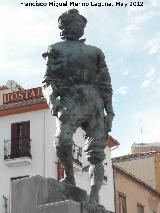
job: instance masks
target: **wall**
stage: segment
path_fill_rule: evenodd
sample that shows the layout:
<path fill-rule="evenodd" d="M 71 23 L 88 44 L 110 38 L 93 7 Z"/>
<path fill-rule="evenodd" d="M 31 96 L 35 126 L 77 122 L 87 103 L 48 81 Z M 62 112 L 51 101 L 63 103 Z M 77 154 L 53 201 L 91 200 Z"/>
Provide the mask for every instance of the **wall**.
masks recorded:
<path fill-rule="evenodd" d="M 113 171 L 111 157 L 111 153 L 110 149 L 106 147 L 105 151 L 106 153 L 106 158 L 105 162 L 107 162 L 107 166 L 105 166 L 105 174 L 107 177 L 108 181 L 106 183 L 104 180 L 104 186 L 103 184 L 100 192 L 100 203 L 105 206 L 106 206 L 108 210 L 115 212 L 114 197 L 114 188 L 113 175 Z"/>
<path fill-rule="evenodd" d="M 54 153 L 53 145 L 50 139 L 47 144 L 43 144 L 45 140 L 46 142 L 44 128 L 45 126 L 47 111 L 43 110 L 33 112 L 25 113 L 10 116 L 0 117 L 0 128 L 1 132 L 0 137 L 0 186 L 1 189 L 0 192 L 0 207 L 2 209 L 2 196 L 5 195 L 8 199 L 9 195 L 9 181 L 11 177 L 14 177 L 28 175 L 40 175 L 44 176 L 49 177 L 49 176 L 54 178 L 56 177 L 55 168 L 56 170 L 55 160 L 56 162 L 55 155 L 50 153 Z M 17 165 L 8 167 L 5 163 L 4 158 L 4 139 L 11 139 L 11 123 L 25 121 L 27 121 L 30 120 L 30 131 L 31 145 L 32 163 L 27 165 Z M 48 119 L 53 128 L 53 135 L 54 137 L 55 121 L 52 119 Z M 45 159 L 44 156 L 47 156 L 48 164 Z M 0 209 L 0 213 L 2 210 Z"/>
<path fill-rule="evenodd" d="M 156 183 L 156 188 L 159 193 L 160 191 L 160 154 L 159 154 L 155 156 L 155 169 Z"/>
<path fill-rule="evenodd" d="M 136 213 L 137 211 L 137 203 L 139 203 L 143 205 L 144 207 L 144 212 L 147 213 L 152 213 L 153 211 L 153 210 L 157 212 L 158 213 L 160 212 L 160 195 L 159 197 L 155 196 L 155 194 L 147 190 L 142 186 L 133 181 L 128 177 L 118 172 L 119 173 L 115 173 L 115 178 L 116 196 L 116 213 L 120 213 L 119 210 L 119 204 L 118 193 L 122 193 L 126 195 L 127 207 L 127 212 L 130 213 Z"/>
<path fill-rule="evenodd" d="M 143 156 L 144 157 L 134 158 L 129 159 L 122 161 L 124 160 L 122 160 L 118 162 L 114 162 L 114 164 L 120 167 L 139 178 L 145 182 L 149 185 L 156 189 L 155 173 L 154 156 L 145 157 Z"/>
<path fill-rule="evenodd" d="M 160 146 L 158 142 L 157 145 L 158 146 L 147 146 L 149 147 L 145 146 L 137 147 L 133 147 L 132 152 L 133 153 L 138 153 L 147 152 L 156 151 L 160 152 Z"/>

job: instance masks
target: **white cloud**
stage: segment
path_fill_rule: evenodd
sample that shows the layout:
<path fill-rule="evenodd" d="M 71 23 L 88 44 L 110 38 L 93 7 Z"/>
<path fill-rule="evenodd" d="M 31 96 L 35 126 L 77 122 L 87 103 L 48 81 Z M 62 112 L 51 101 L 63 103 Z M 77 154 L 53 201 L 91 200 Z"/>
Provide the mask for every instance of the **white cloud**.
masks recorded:
<path fill-rule="evenodd" d="M 142 88 L 146 88 L 156 79 L 157 73 L 154 69 L 150 69 L 146 75 L 145 74 L 145 78 L 144 81 L 143 81 L 141 86 Z"/>
<path fill-rule="evenodd" d="M 147 78 L 151 80 L 154 80 L 156 76 L 156 71 L 153 69 L 151 69 L 146 75 Z"/>
<path fill-rule="evenodd" d="M 27 75 L 31 77 L 36 74 L 40 76 L 40 70 L 42 69 L 42 65 L 46 62 L 42 59 L 41 55 L 47 48 L 49 44 L 55 43 L 60 40 L 60 32 L 57 21 L 58 17 L 64 12 L 70 8 L 68 7 L 61 7 L 57 8 L 49 7 L 25 7 L 19 3 L 21 2 L 15 0 L 15 4 L 10 4 L 10 2 L 6 0 L 1 6 L 0 11 L 0 24 L 1 28 L 0 41 L 0 68 L 0 79 L 7 78 L 7 74 L 12 76 L 16 78 L 18 74 L 22 78 Z M 81 14 L 85 14 L 85 9 L 81 7 L 79 10 Z M 48 0 L 44 0 L 43 2 L 48 2 Z"/>
<path fill-rule="evenodd" d="M 149 2 L 144 2 L 144 6 L 142 7 L 129 7 L 127 11 L 128 12 L 127 16 L 128 18 L 128 22 L 120 34 L 121 45 L 127 48 L 129 47 L 129 46 L 134 48 L 134 44 L 139 41 L 139 39 L 141 39 L 141 43 L 143 41 L 140 37 L 139 34 L 140 30 L 142 35 L 143 35 L 143 33 L 141 30 L 142 30 L 145 23 L 152 19 L 157 13 L 158 10 L 159 12 L 159 5 L 160 7 L 159 1 L 155 0 L 152 3 L 152 0 L 147 1 Z M 155 51 L 154 49 L 153 51 Z"/>
<path fill-rule="evenodd" d="M 149 0 L 150 4 L 154 7 L 158 7 L 156 8 L 160 7 L 160 3 L 159 0 Z"/>
<path fill-rule="evenodd" d="M 149 55 L 158 54 L 160 53 L 160 33 L 158 32 L 152 39 L 148 41 L 148 42 L 145 46 L 145 48 L 148 52 Z"/>
<path fill-rule="evenodd" d="M 141 26 L 153 16 L 153 11 L 148 11 L 147 13 L 141 14 L 136 14 L 129 25 L 123 30 L 130 33 L 140 29 Z"/>
<path fill-rule="evenodd" d="M 134 17 L 130 18 L 130 23 L 125 27 L 124 28 L 121 34 L 121 38 L 124 40 L 122 40 L 124 44 L 126 44 L 130 43 L 138 38 L 135 39 L 135 36 L 137 32 L 141 29 L 144 23 L 150 19 L 153 15 L 153 11 L 148 11 L 143 14 L 132 14 L 132 16 Z"/>
<path fill-rule="evenodd" d="M 126 86 L 122 86 L 120 87 L 116 90 L 116 94 L 117 93 L 121 95 L 126 95 L 128 92 L 128 87 Z"/>
<path fill-rule="evenodd" d="M 148 87 L 150 85 L 150 81 L 148 80 L 144 80 L 141 86 L 144 88 Z"/>
<path fill-rule="evenodd" d="M 42 54 L 39 50 L 47 48 L 49 40 L 56 39 L 56 31 L 54 25 L 58 25 L 53 20 L 49 20 L 50 16 L 47 17 L 44 11 L 40 11 L 40 10 L 36 8 L 32 9 L 22 8 L 24 7 L 19 6 L 14 9 L 6 6 L 0 9 L 0 24 L 3 29 L 0 35 L 0 46 L 1 50 L 0 59 L 0 66 L 2 71 L 12 68 L 11 69 L 13 73 L 21 64 L 21 69 L 25 69 L 30 63 L 31 65 L 33 60 L 36 61 L 37 54 Z M 31 73 L 32 71 L 27 71 Z"/>
<path fill-rule="evenodd" d="M 122 72 L 123 77 L 124 76 L 127 76 L 129 74 L 128 69 L 124 69 Z"/>

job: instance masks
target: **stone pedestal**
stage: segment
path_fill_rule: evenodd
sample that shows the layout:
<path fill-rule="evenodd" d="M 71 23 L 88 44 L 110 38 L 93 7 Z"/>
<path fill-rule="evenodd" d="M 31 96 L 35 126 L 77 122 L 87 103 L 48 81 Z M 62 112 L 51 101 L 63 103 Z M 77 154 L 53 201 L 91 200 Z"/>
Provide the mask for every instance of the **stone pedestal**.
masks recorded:
<path fill-rule="evenodd" d="M 39 176 L 32 176 L 34 177 L 24 178 L 16 181 L 12 181 L 11 196 L 11 213 L 109 213 L 109 212 L 100 207 L 94 207 L 88 203 L 88 197 L 86 191 L 68 184 L 62 183 L 56 180 Z"/>
<path fill-rule="evenodd" d="M 65 200 L 67 201 L 63 201 L 47 204 L 38 206 L 36 210 L 36 213 L 81 213 L 81 204 L 77 202 L 70 200 Z"/>

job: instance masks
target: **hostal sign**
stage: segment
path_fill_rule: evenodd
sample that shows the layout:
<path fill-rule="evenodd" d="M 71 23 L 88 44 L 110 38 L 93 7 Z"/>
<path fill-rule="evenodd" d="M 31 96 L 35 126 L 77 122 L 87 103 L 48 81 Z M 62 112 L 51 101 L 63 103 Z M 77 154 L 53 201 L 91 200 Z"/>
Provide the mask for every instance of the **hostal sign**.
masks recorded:
<path fill-rule="evenodd" d="M 37 87 L 39 88 L 34 88 L 26 90 L 20 90 L 15 92 L 4 94 L 3 95 L 3 104 L 5 104 L 21 101 L 31 99 L 42 97 L 43 97 L 42 91 L 41 87 Z"/>

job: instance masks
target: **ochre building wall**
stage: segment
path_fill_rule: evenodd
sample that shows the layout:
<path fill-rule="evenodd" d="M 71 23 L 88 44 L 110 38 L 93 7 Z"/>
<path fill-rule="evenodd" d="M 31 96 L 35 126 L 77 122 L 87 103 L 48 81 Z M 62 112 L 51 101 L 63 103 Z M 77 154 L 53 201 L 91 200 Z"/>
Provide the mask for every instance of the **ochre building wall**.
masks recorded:
<path fill-rule="evenodd" d="M 151 156 L 147 158 L 135 158 L 129 159 L 124 161 L 114 162 L 114 166 L 115 165 L 122 168 L 132 174 L 138 178 L 142 180 L 153 188 L 156 189 L 156 185 L 155 168 L 155 163 L 154 156 Z"/>
<path fill-rule="evenodd" d="M 119 208 L 119 193 L 121 193 L 125 195 L 126 197 L 127 213 L 136 213 L 137 211 L 137 203 L 138 203 L 144 206 L 144 212 L 146 213 L 150 213 L 154 211 L 158 213 L 160 212 L 160 196 L 157 196 L 153 193 L 141 185 L 142 184 L 137 183 L 127 176 L 118 172 L 117 171 L 114 175 L 115 180 L 116 198 L 116 213 L 120 213 Z"/>

